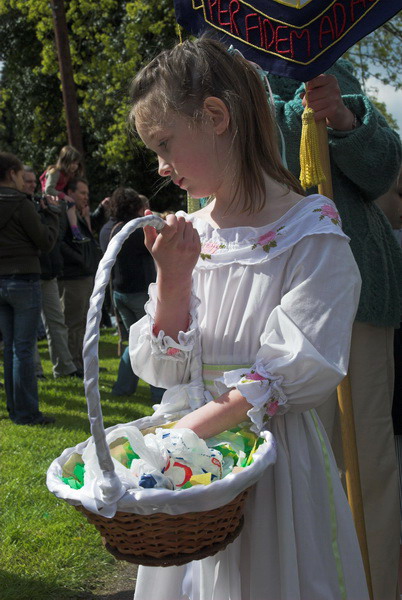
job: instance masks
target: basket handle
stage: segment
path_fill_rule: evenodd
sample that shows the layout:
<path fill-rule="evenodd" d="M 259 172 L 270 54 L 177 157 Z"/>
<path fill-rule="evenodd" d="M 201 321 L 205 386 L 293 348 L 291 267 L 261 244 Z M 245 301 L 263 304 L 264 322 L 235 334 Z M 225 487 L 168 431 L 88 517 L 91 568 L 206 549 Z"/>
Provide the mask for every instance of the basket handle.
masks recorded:
<path fill-rule="evenodd" d="M 97 456 L 101 470 L 105 472 L 114 473 L 114 467 L 109 448 L 106 442 L 106 438 L 101 407 L 98 380 L 99 382 L 99 363 L 98 354 L 100 331 L 101 312 L 105 294 L 105 290 L 109 282 L 111 274 L 117 255 L 126 239 L 136 230 L 147 225 L 153 226 L 159 231 L 165 226 L 165 221 L 159 217 L 150 215 L 131 220 L 112 238 L 98 266 L 88 312 L 83 348 L 84 376 L 85 393 L 87 402 L 91 433 L 95 444 Z"/>
<path fill-rule="evenodd" d="M 130 234 L 141 227 L 151 225 L 159 231 L 167 224 L 162 218 L 152 215 L 148 215 L 130 221 L 111 239 L 98 267 L 89 306 L 83 349 L 84 375 L 84 382 L 91 432 L 95 446 L 97 458 L 104 478 L 103 487 L 109 490 L 108 496 L 114 496 L 121 487 L 120 481 L 115 473 L 114 466 L 106 439 L 100 400 L 100 395 L 98 383 L 99 377 L 99 363 L 98 354 L 100 331 L 101 312 L 106 288 L 109 282 L 112 269 L 118 254 L 123 244 Z M 197 339 L 190 363 L 190 379 L 194 380 L 201 376 L 202 370 L 200 341 Z"/>

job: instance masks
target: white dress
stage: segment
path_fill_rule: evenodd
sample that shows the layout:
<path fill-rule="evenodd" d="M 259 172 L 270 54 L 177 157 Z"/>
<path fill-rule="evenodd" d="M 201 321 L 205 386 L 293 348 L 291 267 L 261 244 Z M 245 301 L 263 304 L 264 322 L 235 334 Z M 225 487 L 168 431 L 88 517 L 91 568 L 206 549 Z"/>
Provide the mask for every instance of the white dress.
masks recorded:
<path fill-rule="evenodd" d="M 150 301 L 146 304 L 147 315 L 130 329 L 130 353 L 134 372 L 153 385 L 167 388 L 189 379 L 189 360 L 198 331 L 201 336 L 206 385 L 215 396 L 236 386 L 254 407 L 248 412 L 257 432 L 263 427 L 271 430 L 277 442 L 277 462 L 267 469 L 248 498 L 243 533 L 225 550 L 212 557 L 180 567 L 160 568 L 140 567 L 134 599 L 140 600 L 367 600 L 368 596 L 360 553 L 352 519 L 327 439 L 314 409 L 330 395 L 347 371 L 351 329 L 359 297 L 360 277 L 334 204 L 326 198 L 316 195 L 303 199 L 276 222 L 260 228 L 248 227 L 217 229 L 193 215 L 188 216 L 201 236 L 202 252 L 194 271 L 190 328 L 180 333 L 178 343 L 160 332 L 156 338 L 152 331 L 156 297 L 154 283 L 150 289 Z M 220 379 L 213 385 L 213 373 Z"/>

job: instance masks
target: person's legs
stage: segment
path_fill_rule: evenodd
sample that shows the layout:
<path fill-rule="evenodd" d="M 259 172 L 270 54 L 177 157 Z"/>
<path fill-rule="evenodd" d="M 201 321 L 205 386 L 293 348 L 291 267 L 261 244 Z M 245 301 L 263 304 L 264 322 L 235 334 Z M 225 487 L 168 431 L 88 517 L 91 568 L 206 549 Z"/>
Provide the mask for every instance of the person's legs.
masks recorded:
<path fill-rule="evenodd" d="M 83 360 L 82 356 L 87 314 L 89 306 L 89 300 L 92 292 L 94 279 L 91 277 L 84 277 L 79 279 L 63 280 L 59 283 L 62 291 L 61 296 L 61 302 L 68 331 L 68 343 L 70 352 L 74 363 L 77 369 L 83 370 Z"/>
<path fill-rule="evenodd" d="M 83 235 L 79 228 L 78 223 L 75 202 L 67 201 L 67 216 L 68 220 L 71 230 L 74 241 L 79 242 L 88 242 L 90 239 Z"/>
<path fill-rule="evenodd" d="M 162 399 L 164 392 L 166 391 L 165 388 L 156 387 L 150 384 L 151 396 L 151 401 L 156 404 L 160 403 Z"/>
<path fill-rule="evenodd" d="M 353 327 L 352 342 L 349 369 L 360 473 L 370 566 L 375 600 L 396 600 L 399 552 L 399 503 L 397 467 L 393 435 L 391 412 L 393 391 L 393 329 L 376 327 L 366 324 L 356 322 Z M 338 411 L 331 441 L 338 466 L 343 469 L 343 458 L 339 427 Z M 333 423 L 329 423 L 330 427 L 327 433 L 331 434 Z M 327 423 L 324 415 L 323 424 L 327 427 Z M 324 413 L 328 411 L 324 404 Z M 321 406 L 319 411 L 321 417 Z"/>
<path fill-rule="evenodd" d="M 5 379 L 7 398 L 7 406 L 12 420 L 19 424 L 28 424 L 42 419 L 42 414 L 39 410 L 39 401 L 34 359 L 38 322 L 41 307 L 40 286 L 39 281 L 29 281 L 9 279 L 2 281 L 2 294 L 0 314 L 0 324 L 5 341 Z M 5 310 L 5 303 L 12 309 Z"/>
<path fill-rule="evenodd" d="M 4 376 L 4 384 L 6 395 L 6 400 L 7 408 L 11 421 L 16 418 L 14 406 L 13 379 L 13 331 L 14 325 L 13 308 L 8 301 L 7 280 L 0 280 L 0 329 L 3 339 Z"/>
<path fill-rule="evenodd" d="M 118 372 L 117 379 L 112 388 L 112 394 L 117 396 L 134 394 L 137 388 L 138 382 L 138 376 L 132 371 L 128 347 L 126 347 L 121 357 Z M 114 291 L 113 294 L 113 298 L 115 305 L 121 316 L 123 323 L 127 330 L 128 330 L 130 326 L 138 320 L 132 306 L 137 303 L 130 302 L 130 297 L 135 295 L 133 294 L 125 294 Z"/>
<path fill-rule="evenodd" d="M 37 342 L 35 345 L 34 354 L 35 370 L 37 378 L 44 378 L 44 374 L 43 367 L 41 362 L 41 358 L 39 352 Z"/>
<path fill-rule="evenodd" d="M 117 379 L 112 388 L 111 395 L 120 396 L 131 395 L 135 393 L 137 388 L 139 377 L 132 371 L 128 347 L 126 347 L 120 359 L 118 371 Z"/>
<path fill-rule="evenodd" d="M 128 332 L 132 325 L 145 315 L 144 306 L 148 299 L 148 293 L 122 293 L 115 291 L 113 293 L 113 297 L 116 307 L 119 311 L 124 325 Z"/>
<path fill-rule="evenodd" d="M 128 332 L 132 325 L 145 315 L 144 305 L 148 300 L 148 293 L 123 294 L 115 291 L 113 297 L 116 308 L 119 312 L 123 321 L 124 325 Z M 113 387 L 112 393 L 118 395 L 120 391 L 124 390 L 124 395 L 128 395 L 133 394 L 136 390 L 138 382 L 138 376 L 132 371 L 128 346 L 124 352 L 120 361 L 117 381 Z M 151 401 L 158 404 L 161 400 L 165 389 L 150 385 L 151 395 Z"/>
<path fill-rule="evenodd" d="M 66 325 L 61 305 L 57 281 L 55 278 L 41 281 L 42 299 L 42 308 L 48 341 L 49 347 L 50 358 L 53 365 L 53 373 L 54 377 L 60 377 L 68 375 L 76 371 L 76 367 L 72 359 L 68 345 L 68 329 Z"/>

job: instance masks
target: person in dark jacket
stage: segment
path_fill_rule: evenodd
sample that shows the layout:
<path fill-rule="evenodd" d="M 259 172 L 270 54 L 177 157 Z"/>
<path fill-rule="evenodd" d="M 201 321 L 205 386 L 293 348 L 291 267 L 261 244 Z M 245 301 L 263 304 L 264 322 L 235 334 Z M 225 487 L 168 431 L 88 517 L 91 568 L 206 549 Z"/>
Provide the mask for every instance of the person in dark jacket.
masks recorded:
<path fill-rule="evenodd" d="M 45 327 L 50 357 L 53 367 L 53 374 L 55 378 L 68 376 L 73 377 L 82 377 L 83 373 L 76 368 L 72 359 L 68 345 L 68 330 L 65 321 L 58 290 L 57 277 L 62 274 L 63 262 L 60 246 L 67 227 L 67 214 L 65 202 L 59 199 L 60 212 L 59 221 L 59 234 L 54 246 L 49 252 L 42 252 L 40 256 L 42 309 L 42 317 Z M 24 191 L 33 202 L 38 211 L 42 221 L 45 222 L 46 217 L 35 194 L 36 184 L 36 176 L 32 167 L 24 164 Z M 35 356 L 37 373 L 43 373 L 38 351 Z"/>
<path fill-rule="evenodd" d="M 68 328 L 68 344 L 73 361 L 77 369 L 83 371 L 82 349 L 90 298 L 93 288 L 95 275 L 101 255 L 101 251 L 90 226 L 89 199 L 89 190 L 87 181 L 83 179 L 77 179 L 69 182 L 65 192 L 75 201 L 79 229 L 84 237 L 89 239 L 84 243 L 77 243 L 73 238 L 70 228 L 67 228 L 61 244 L 61 252 L 63 259 L 63 274 L 58 279 L 60 296 L 66 324 Z"/>
<path fill-rule="evenodd" d="M 33 204 L 24 193 L 23 165 L 17 157 L 10 153 L 0 152 L 0 327 L 4 342 L 4 377 L 9 417 L 14 423 L 22 425 L 46 425 L 56 420 L 43 414 L 40 410 L 34 360 L 34 353 L 41 306 L 39 255 L 41 251 L 47 252 L 52 248 L 58 236 L 59 216 L 58 200 L 50 196 L 46 197 L 46 204 L 42 201 L 45 222 L 42 223 Z"/>
<path fill-rule="evenodd" d="M 117 257 L 112 274 L 113 301 L 120 315 L 127 331 L 134 323 L 145 315 L 144 306 L 148 299 L 148 285 L 156 280 L 156 268 L 152 257 L 145 246 L 143 228 L 133 232 L 124 243 Z M 128 221 L 144 215 L 144 202 L 138 193 L 132 188 L 119 187 L 112 194 L 109 205 L 110 218 L 100 232 L 100 240 L 102 251 L 105 252 L 110 239 L 119 232 Z M 120 361 L 117 380 L 112 389 L 112 394 L 116 396 L 131 395 L 135 393 L 138 382 L 138 376 L 133 372 L 131 367 L 128 347 L 126 347 Z M 150 386 L 152 402 L 159 402 L 165 389 Z"/>

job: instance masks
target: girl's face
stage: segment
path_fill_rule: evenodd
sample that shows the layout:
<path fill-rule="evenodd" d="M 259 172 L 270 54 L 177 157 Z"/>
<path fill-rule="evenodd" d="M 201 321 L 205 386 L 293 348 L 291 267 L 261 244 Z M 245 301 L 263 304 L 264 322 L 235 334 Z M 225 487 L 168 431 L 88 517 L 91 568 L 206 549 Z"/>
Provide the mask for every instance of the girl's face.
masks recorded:
<path fill-rule="evenodd" d="M 171 112 L 167 116 L 164 124 L 150 127 L 140 120 L 136 123 L 138 132 L 145 145 L 157 154 L 159 166 L 158 171 L 162 177 L 170 177 L 174 184 L 187 191 L 192 197 L 197 198 L 216 195 L 224 182 L 224 175 L 225 153 L 220 140 L 215 134 L 213 122 L 207 119 L 201 123 L 193 124 L 188 117 Z"/>
<path fill-rule="evenodd" d="M 71 174 L 75 174 L 78 170 L 79 166 L 79 162 L 72 162 L 69 170 Z"/>

